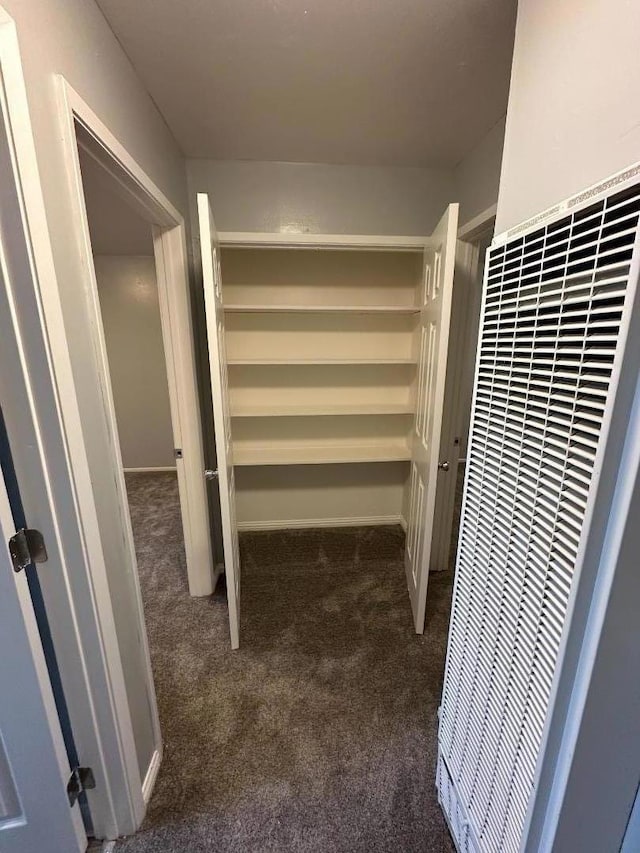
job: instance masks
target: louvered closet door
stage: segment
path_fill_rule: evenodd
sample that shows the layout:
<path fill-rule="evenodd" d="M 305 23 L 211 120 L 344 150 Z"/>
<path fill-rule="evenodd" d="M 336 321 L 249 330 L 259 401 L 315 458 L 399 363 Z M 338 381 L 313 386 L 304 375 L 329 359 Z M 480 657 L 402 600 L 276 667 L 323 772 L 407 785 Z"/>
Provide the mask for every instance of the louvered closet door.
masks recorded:
<path fill-rule="evenodd" d="M 405 549 L 405 570 L 416 633 L 422 633 L 424 628 L 427 590 L 434 518 L 438 462 L 444 402 L 458 215 L 458 204 L 452 204 L 448 208 L 432 235 L 430 246 L 425 250 L 419 328 L 418 372 L 416 392 L 416 412 L 411 439 L 410 495 L 408 525 Z"/>
<path fill-rule="evenodd" d="M 639 190 L 634 188 L 608 197 L 490 250 L 485 277 L 485 292 L 452 615 L 439 730 L 438 786 L 441 802 L 460 849 L 498 853 L 517 851 L 522 839 L 547 717 L 570 592 L 586 535 L 615 382 L 614 360 L 621 358 L 628 312 L 635 283 L 629 272 L 638 231 Z"/>

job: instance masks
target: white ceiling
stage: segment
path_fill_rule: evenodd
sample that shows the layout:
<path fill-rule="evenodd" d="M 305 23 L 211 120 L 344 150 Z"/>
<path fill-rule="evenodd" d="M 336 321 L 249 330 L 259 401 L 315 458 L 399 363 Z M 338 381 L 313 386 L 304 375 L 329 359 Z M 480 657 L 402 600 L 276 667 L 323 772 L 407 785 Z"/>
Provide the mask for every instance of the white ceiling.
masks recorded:
<path fill-rule="evenodd" d="M 151 226 L 136 213 L 123 199 L 114 187 L 114 180 L 108 173 L 80 148 L 79 153 L 83 187 L 93 255 L 153 255 L 153 243 Z"/>
<path fill-rule="evenodd" d="M 381 165 L 455 166 L 506 112 L 517 0 L 179 0 L 96 0 L 187 157 Z"/>

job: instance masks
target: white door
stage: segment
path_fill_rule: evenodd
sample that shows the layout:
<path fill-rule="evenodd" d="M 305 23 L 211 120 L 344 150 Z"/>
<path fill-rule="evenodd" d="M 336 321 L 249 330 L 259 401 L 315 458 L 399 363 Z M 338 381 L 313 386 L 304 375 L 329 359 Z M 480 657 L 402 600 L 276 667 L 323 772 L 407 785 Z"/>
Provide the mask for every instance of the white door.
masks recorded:
<path fill-rule="evenodd" d="M 232 648 L 237 649 L 239 645 L 240 593 L 240 561 L 235 506 L 235 488 L 228 393 L 228 382 L 225 340 L 225 330 L 220 263 L 220 251 L 208 197 L 206 194 L 197 194 L 197 205 L 206 318 L 207 335 L 213 406 L 213 413 L 218 473 L 225 571 Z"/>
<path fill-rule="evenodd" d="M 0 528 L 2 539 L 0 546 L 0 850 L 4 853 L 25 853 L 29 851 L 46 851 L 50 853 L 70 853 L 86 850 L 87 843 L 78 804 L 70 807 L 66 790 L 70 771 L 24 570 L 17 575 L 13 570 L 7 542 L 15 532 L 4 481 L 0 476 Z"/>
<path fill-rule="evenodd" d="M 432 235 L 432 239 L 425 251 L 418 346 L 419 352 L 416 395 L 416 413 L 411 439 L 410 495 L 408 525 L 405 553 L 405 567 L 416 632 L 423 633 L 425 613 L 438 472 L 440 442 L 443 412 L 457 230 L 458 204 L 452 204 L 448 208 Z"/>
<path fill-rule="evenodd" d="M 482 277 L 479 263 L 480 253 L 477 246 L 458 240 L 456 244 L 456 256 L 450 322 L 448 354 L 440 445 L 440 460 L 448 463 L 448 471 L 438 474 L 430 564 L 430 571 L 448 569 L 456 542 L 452 544 L 452 536 L 460 463 L 466 451 L 467 438 L 470 415 L 482 285 Z"/>

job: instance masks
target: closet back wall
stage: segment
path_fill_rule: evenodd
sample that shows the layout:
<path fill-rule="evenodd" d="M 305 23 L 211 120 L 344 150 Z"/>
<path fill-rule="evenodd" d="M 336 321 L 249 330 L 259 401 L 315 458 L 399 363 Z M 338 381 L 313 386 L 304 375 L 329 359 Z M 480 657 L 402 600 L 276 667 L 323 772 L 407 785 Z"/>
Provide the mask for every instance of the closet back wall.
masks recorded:
<path fill-rule="evenodd" d="M 98 255 L 94 259 L 123 463 L 125 469 L 140 469 L 175 468 L 168 391 L 164 357 L 154 259 L 146 256 L 113 256 Z"/>
<path fill-rule="evenodd" d="M 213 214 L 219 231 L 287 232 L 405 235 L 431 234 L 443 210 L 456 195 L 452 170 L 440 169 L 334 165 L 299 163 L 218 161 L 213 160 L 188 160 L 187 166 L 192 216 L 197 192 L 210 193 Z"/>

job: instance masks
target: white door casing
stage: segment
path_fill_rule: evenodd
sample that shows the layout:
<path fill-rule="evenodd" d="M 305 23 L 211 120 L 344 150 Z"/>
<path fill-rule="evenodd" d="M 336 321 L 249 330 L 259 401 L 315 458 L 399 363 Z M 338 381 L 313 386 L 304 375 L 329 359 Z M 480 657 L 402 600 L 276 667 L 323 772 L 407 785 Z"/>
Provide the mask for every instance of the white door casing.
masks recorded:
<path fill-rule="evenodd" d="M 25 574 L 14 572 L 7 544 L 10 537 L 15 533 L 4 480 L 0 478 L 0 645 L 0 806 L 0 849 L 5 853 L 44 850 L 54 853 L 70 853 L 86 849 L 86 838 L 77 801 L 71 808 L 65 791 L 70 770 Z"/>
<path fill-rule="evenodd" d="M 239 647 L 240 589 L 240 562 L 235 503 L 235 483 L 231 431 L 231 422 L 228 395 L 228 377 L 219 243 L 207 194 L 197 193 L 197 204 L 199 235 L 202 260 L 202 273 L 205 303 L 206 323 L 217 461 L 226 585 L 227 590 L 231 644 L 233 650 Z"/>
<path fill-rule="evenodd" d="M 440 442 L 443 414 L 456 242 L 458 204 L 451 204 L 447 209 L 435 230 L 425 252 L 418 345 L 418 370 L 416 394 L 416 411 L 411 438 L 410 489 L 409 513 L 405 552 L 405 568 L 416 633 L 423 633 L 424 627 L 430 556 L 433 531 Z"/>

